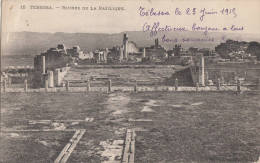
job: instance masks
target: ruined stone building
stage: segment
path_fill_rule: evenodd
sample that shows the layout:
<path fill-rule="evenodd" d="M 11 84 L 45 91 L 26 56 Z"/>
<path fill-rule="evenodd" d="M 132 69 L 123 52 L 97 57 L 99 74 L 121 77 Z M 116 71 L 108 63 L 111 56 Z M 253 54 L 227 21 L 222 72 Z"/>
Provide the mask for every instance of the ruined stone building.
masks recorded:
<path fill-rule="evenodd" d="M 41 55 L 36 55 L 34 59 L 34 67 L 35 71 L 42 71 L 43 69 L 47 70 L 49 69 L 53 69 L 61 67 L 65 67 L 71 60 L 71 56 L 67 53 L 67 49 L 66 48 L 63 44 L 60 44 L 56 47 L 58 48 L 51 48 L 46 51 L 46 52 L 39 54 Z M 43 68 L 43 63 L 42 59 L 43 57 L 46 59 L 44 61 L 45 63 Z"/>
<path fill-rule="evenodd" d="M 107 63 L 107 58 L 109 51 L 107 48 L 106 49 L 96 50 L 94 51 L 93 56 L 96 63 Z"/>
<path fill-rule="evenodd" d="M 67 51 L 68 55 L 69 55 L 74 58 L 81 59 L 79 60 L 93 59 L 94 57 L 94 56 L 93 52 L 89 52 L 85 53 L 81 50 L 79 46 L 75 46 L 70 49 L 67 49 Z"/>
<path fill-rule="evenodd" d="M 110 63 L 121 63 L 123 59 L 123 48 L 120 46 L 114 46 L 113 48 L 109 49 L 109 52 L 107 58 L 107 62 Z"/>
<path fill-rule="evenodd" d="M 159 43 L 159 41 L 157 37 L 155 40 L 155 44 L 149 47 L 146 47 L 145 50 L 145 58 L 147 58 L 151 61 L 161 61 L 168 57 L 168 55 L 164 47 L 162 47 Z"/>
<path fill-rule="evenodd" d="M 177 78 L 178 80 L 178 84 L 181 86 L 196 86 L 196 82 L 197 83 L 201 86 L 205 86 L 208 79 L 207 73 L 205 73 L 205 66 L 204 59 L 203 55 L 201 55 L 199 65 L 191 65 L 174 73 L 173 74 L 170 79 L 169 78 L 166 82 L 171 84 L 172 86 Z"/>
<path fill-rule="evenodd" d="M 178 82 L 180 86 L 196 86 L 196 82 L 200 86 L 215 85 L 219 84 L 225 86 L 232 85 L 236 85 L 239 80 L 241 84 L 250 85 L 256 85 L 258 82 L 258 77 L 260 74 L 259 69 L 249 68 L 245 68 L 245 66 L 239 66 L 239 65 L 235 63 L 231 66 L 229 63 L 229 65 L 221 64 L 205 64 L 205 58 L 202 54 L 201 56 L 196 58 L 200 61 L 199 62 L 192 64 L 181 70 L 175 71 L 171 77 L 172 78 L 166 79 L 166 83 L 173 85 L 176 78 L 178 79 Z"/>
<path fill-rule="evenodd" d="M 70 49 L 67 49 L 68 56 L 69 55 L 73 57 L 79 57 L 80 53 L 84 53 L 80 50 L 80 47 L 79 46 L 75 46 Z"/>
<path fill-rule="evenodd" d="M 61 77 L 60 74 L 62 74 L 65 70 L 62 69 L 67 66 L 72 62 L 72 58 L 70 54 L 68 53 L 72 52 L 66 48 L 64 44 L 60 44 L 55 48 L 51 48 L 49 49 L 45 52 L 35 56 L 34 59 L 34 68 L 33 83 L 33 87 L 43 87 L 45 83 L 45 82 L 48 78 L 50 83 L 50 87 L 54 87 L 54 82 L 51 81 L 54 80 L 54 75 Z M 62 83 L 58 83 L 57 85 L 61 84 Z"/>
<path fill-rule="evenodd" d="M 157 39 L 155 39 L 155 44 L 149 47 L 138 47 L 136 43 L 128 40 L 128 36 L 126 33 L 123 35 L 122 46 L 116 46 L 109 50 L 108 57 L 108 62 L 111 63 L 118 63 L 127 62 L 132 63 L 139 62 L 143 62 L 147 61 L 152 62 L 156 61 L 161 62 L 166 58 L 167 58 L 168 55 L 165 49 L 165 48 L 160 45 L 159 44 L 159 40 Z"/>
<path fill-rule="evenodd" d="M 123 43 L 122 47 L 123 51 L 123 55 L 122 59 L 124 60 L 128 60 L 129 59 L 129 55 L 139 53 L 139 49 L 136 44 L 132 41 L 128 41 L 128 35 L 125 33 L 123 36 Z"/>
<path fill-rule="evenodd" d="M 140 50 L 137 46 L 135 42 L 131 41 L 128 40 L 128 35 L 125 33 L 123 36 L 122 45 L 120 46 L 116 46 L 110 49 L 109 50 L 107 57 L 109 59 L 107 59 L 109 63 L 119 63 L 126 62 L 137 61 L 137 60 L 141 61 L 142 56 L 142 52 Z M 136 58 L 140 58 L 141 59 L 136 59 Z"/>

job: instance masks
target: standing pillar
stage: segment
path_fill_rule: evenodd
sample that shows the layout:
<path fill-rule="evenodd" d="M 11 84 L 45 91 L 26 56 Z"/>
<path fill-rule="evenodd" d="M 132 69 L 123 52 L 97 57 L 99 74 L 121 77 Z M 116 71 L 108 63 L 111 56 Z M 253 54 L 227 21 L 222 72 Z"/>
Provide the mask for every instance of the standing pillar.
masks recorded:
<path fill-rule="evenodd" d="M 102 61 L 101 60 L 101 55 L 99 51 L 98 56 L 98 62 Z"/>
<path fill-rule="evenodd" d="M 42 73 L 45 74 L 46 70 L 45 60 L 45 56 L 42 56 Z"/>
<path fill-rule="evenodd" d="M 209 76 L 208 75 L 208 71 L 206 71 L 205 74 L 205 85 L 208 85 Z"/>
<path fill-rule="evenodd" d="M 134 92 L 138 92 L 137 87 L 138 87 L 137 82 L 136 82 L 134 86 Z"/>
<path fill-rule="evenodd" d="M 205 86 L 205 70 L 204 57 L 202 54 L 200 60 L 199 76 L 199 83 L 202 85 L 200 86 Z"/>
<path fill-rule="evenodd" d="M 53 71 L 48 71 L 48 83 L 49 81 L 48 85 L 49 83 L 49 88 L 53 88 L 54 86 L 54 80 Z"/>
<path fill-rule="evenodd" d="M 12 82 L 12 78 L 10 76 L 8 79 L 8 86 L 11 86 Z"/>
<path fill-rule="evenodd" d="M 90 91 L 90 80 L 87 80 L 87 91 Z"/>
<path fill-rule="evenodd" d="M 62 81 L 60 69 L 55 69 L 54 78 L 54 86 L 61 86 Z"/>
<path fill-rule="evenodd" d="M 199 91 L 199 83 L 197 81 L 196 86 L 196 91 Z"/>
<path fill-rule="evenodd" d="M 112 83 L 110 79 L 108 81 L 108 92 L 111 92 Z"/>
<path fill-rule="evenodd" d="M 240 80 L 237 80 L 237 93 L 241 93 L 241 84 Z"/>
<path fill-rule="evenodd" d="M 69 91 L 69 81 L 66 81 L 66 91 Z"/>
<path fill-rule="evenodd" d="M 124 55 L 123 48 L 121 47 L 119 48 L 120 58 L 120 62 L 124 59 Z"/>
<path fill-rule="evenodd" d="M 6 80 L 4 78 L 3 83 L 3 92 L 6 92 Z"/>
<path fill-rule="evenodd" d="M 124 47 L 123 52 L 124 55 L 123 56 L 126 61 L 128 58 L 128 48 L 127 50 L 128 42 L 128 37 L 126 33 L 125 33 L 123 37 L 123 49 Z"/>
<path fill-rule="evenodd" d="M 28 86 L 27 79 L 25 79 L 24 82 L 24 91 L 27 92 L 28 90 Z"/>
<path fill-rule="evenodd" d="M 178 79 L 176 77 L 175 82 L 175 91 L 179 90 L 178 89 Z"/>
<path fill-rule="evenodd" d="M 220 90 L 221 83 L 219 77 L 217 80 L 216 86 L 217 84 L 217 90 Z"/>
<path fill-rule="evenodd" d="M 48 82 L 49 84 L 48 79 L 46 76 L 45 83 L 45 91 L 48 92 Z"/>
<path fill-rule="evenodd" d="M 143 48 L 142 58 L 145 58 L 146 56 L 146 50 L 147 49 Z"/>

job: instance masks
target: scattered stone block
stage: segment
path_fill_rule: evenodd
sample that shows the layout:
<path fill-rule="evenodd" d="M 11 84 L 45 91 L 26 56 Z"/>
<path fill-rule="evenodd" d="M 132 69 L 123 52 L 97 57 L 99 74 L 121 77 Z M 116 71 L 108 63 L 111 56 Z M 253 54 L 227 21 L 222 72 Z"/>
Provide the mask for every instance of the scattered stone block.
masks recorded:
<path fill-rule="evenodd" d="M 183 107 L 181 106 L 183 105 L 172 105 L 172 107 L 179 108 Z"/>
<path fill-rule="evenodd" d="M 144 106 L 144 108 L 140 111 L 143 112 L 156 112 L 148 106 Z"/>
<path fill-rule="evenodd" d="M 202 105 L 204 103 L 202 102 L 197 102 L 192 104 L 191 105 L 191 106 L 195 106 Z"/>
<path fill-rule="evenodd" d="M 85 121 L 90 122 L 91 122 L 95 119 L 93 118 L 91 118 L 87 117 L 86 116 Z"/>

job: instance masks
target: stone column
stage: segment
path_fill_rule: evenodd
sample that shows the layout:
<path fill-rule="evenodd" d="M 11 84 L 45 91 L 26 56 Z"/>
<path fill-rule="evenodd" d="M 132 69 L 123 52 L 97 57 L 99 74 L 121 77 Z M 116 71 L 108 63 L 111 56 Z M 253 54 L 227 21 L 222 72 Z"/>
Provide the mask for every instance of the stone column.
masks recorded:
<path fill-rule="evenodd" d="M 69 91 L 69 81 L 66 81 L 66 91 Z"/>
<path fill-rule="evenodd" d="M 175 91 L 179 90 L 178 89 L 178 79 L 176 77 L 175 82 Z"/>
<path fill-rule="evenodd" d="M 157 37 L 155 40 L 155 46 L 157 49 L 159 45 L 159 41 Z"/>
<path fill-rule="evenodd" d="M 143 48 L 142 58 L 145 58 L 146 56 L 146 50 L 147 49 Z"/>
<path fill-rule="evenodd" d="M 137 82 L 136 82 L 134 86 L 134 92 L 138 92 L 137 87 L 138 87 Z"/>
<path fill-rule="evenodd" d="M 8 79 L 8 85 L 11 86 L 12 82 L 12 78 L 10 76 Z"/>
<path fill-rule="evenodd" d="M 54 87 L 54 82 L 53 71 L 48 71 L 48 77 L 49 87 L 52 88 Z"/>
<path fill-rule="evenodd" d="M 241 93 L 241 84 L 240 80 L 237 80 L 237 92 L 240 93 Z"/>
<path fill-rule="evenodd" d="M 48 87 L 49 81 L 48 83 L 48 78 L 46 76 L 45 81 L 45 91 L 48 92 Z"/>
<path fill-rule="evenodd" d="M 120 58 L 120 62 L 124 59 L 124 55 L 123 48 L 121 47 L 119 48 Z"/>
<path fill-rule="evenodd" d="M 196 91 L 199 91 L 199 83 L 197 81 L 196 86 Z"/>
<path fill-rule="evenodd" d="M 199 76 L 199 81 L 201 85 L 201 86 L 205 86 L 205 68 L 204 61 L 204 57 L 202 54 L 200 60 Z"/>
<path fill-rule="evenodd" d="M 28 86 L 27 79 L 25 79 L 24 82 L 24 91 L 27 92 L 28 90 Z"/>
<path fill-rule="evenodd" d="M 127 50 L 128 42 L 128 37 L 126 33 L 125 32 L 123 39 L 123 49 L 124 47 L 123 51 L 124 49 L 123 53 L 124 55 L 123 56 L 126 61 L 128 58 L 128 48 Z"/>
<path fill-rule="evenodd" d="M 205 71 L 205 85 L 208 85 L 209 75 L 208 76 L 208 71 Z"/>
<path fill-rule="evenodd" d="M 90 80 L 87 80 L 87 91 L 90 91 Z"/>
<path fill-rule="evenodd" d="M 61 76 L 60 69 L 55 69 L 54 78 L 54 82 L 55 80 L 54 85 L 57 86 L 61 86 L 62 80 L 61 81 Z"/>
<path fill-rule="evenodd" d="M 101 59 L 100 52 L 98 52 L 98 63 L 99 63 Z"/>
<path fill-rule="evenodd" d="M 217 85 L 217 90 L 220 90 L 221 83 L 219 77 L 217 80 L 216 87 Z"/>
<path fill-rule="evenodd" d="M 7 80 L 3 79 L 3 92 L 6 92 L 6 81 Z"/>
<path fill-rule="evenodd" d="M 46 70 L 45 60 L 45 56 L 42 56 L 42 73 L 45 74 Z"/>
<path fill-rule="evenodd" d="M 109 78 L 108 83 L 108 92 L 111 92 L 112 82 Z"/>

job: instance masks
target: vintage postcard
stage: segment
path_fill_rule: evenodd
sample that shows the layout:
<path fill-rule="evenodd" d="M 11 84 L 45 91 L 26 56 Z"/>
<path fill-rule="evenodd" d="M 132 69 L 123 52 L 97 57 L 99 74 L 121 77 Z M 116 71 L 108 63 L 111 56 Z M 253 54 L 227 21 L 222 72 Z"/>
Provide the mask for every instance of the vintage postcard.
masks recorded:
<path fill-rule="evenodd" d="M 2 0 L 1 39 L 1 107 L 0 132 L 0 163 L 159 163 L 260 163 L 260 0 L 254 0 L 146 0 Z"/>

